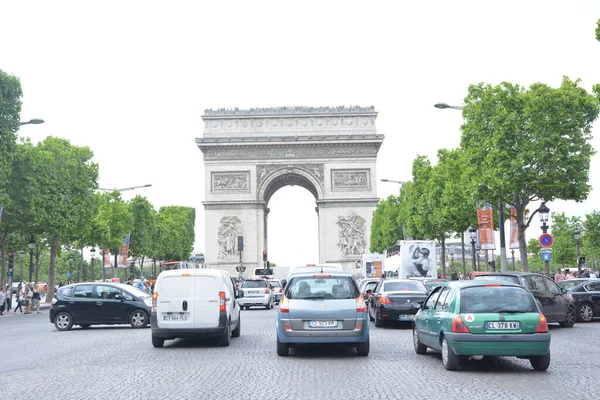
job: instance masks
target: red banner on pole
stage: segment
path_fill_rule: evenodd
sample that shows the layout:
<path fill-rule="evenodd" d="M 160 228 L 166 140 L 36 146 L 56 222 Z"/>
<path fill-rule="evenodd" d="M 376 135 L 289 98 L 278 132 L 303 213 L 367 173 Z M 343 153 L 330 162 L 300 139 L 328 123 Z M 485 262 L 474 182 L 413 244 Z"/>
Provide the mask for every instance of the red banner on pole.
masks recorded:
<path fill-rule="evenodd" d="M 121 246 L 120 246 L 118 259 L 117 266 L 119 268 L 127 268 L 127 261 L 129 248 L 130 240 L 130 235 L 129 233 L 123 241 L 123 245 Z"/>
<path fill-rule="evenodd" d="M 492 208 L 490 205 L 484 205 L 483 207 L 477 210 L 480 240 L 480 248 L 483 250 L 495 250 L 495 243 L 494 230 Z"/>

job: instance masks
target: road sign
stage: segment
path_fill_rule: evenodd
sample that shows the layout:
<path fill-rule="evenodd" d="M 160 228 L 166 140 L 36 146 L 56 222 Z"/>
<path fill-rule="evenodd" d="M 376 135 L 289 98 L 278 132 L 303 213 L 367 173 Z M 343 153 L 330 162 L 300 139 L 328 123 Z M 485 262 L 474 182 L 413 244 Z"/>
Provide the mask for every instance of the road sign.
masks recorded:
<path fill-rule="evenodd" d="M 540 236 L 539 241 L 540 245 L 543 247 L 547 248 L 552 246 L 553 244 L 553 236 L 547 233 L 544 233 Z"/>
<path fill-rule="evenodd" d="M 542 260 L 546 261 L 550 261 L 551 259 L 551 253 L 547 252 L 546 253 L 542 253 Z"/>
<path fill-rule="evenodd" d="M 66 277 L 70 279 L 72 276 L 73 275 L 69 272 L 67 272 L 66 275 Z"/>
<path fill-rule="evenodd" d="M 246 269 L 246 267 L 242 266 L 243 267 L 237 266 L 235 268 L 237 272 L 244 272 Z"/>
<path fill-rule="evenodd" d="M 542 248 L 541 251 L 541 253 L 550 253 L 552 252 L 552 248 Z"/>

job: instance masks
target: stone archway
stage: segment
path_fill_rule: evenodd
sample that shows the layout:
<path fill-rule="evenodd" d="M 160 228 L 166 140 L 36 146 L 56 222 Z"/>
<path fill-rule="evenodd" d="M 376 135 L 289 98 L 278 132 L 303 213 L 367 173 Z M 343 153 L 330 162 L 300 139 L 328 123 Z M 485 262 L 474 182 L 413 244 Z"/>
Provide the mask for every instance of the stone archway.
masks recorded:
<path fill-rule="evenodd" d="M 206 110 L 204 116 L 204 137 L 195 140 L 204 156 L 206 186 L 204 206 L 205 210 L 205 258 L 208 266 L 228 269 L 231 273 L 240 262 L 236 236 L 244 236 L 243 264 L 251 269 L 262 266 L 262 251 L 268 248 L 266 225 L 268 213 L 267 205 L 272 195 L 283 186 L 294 185 L 304 187 L 314 195 L 317 207 L 319 231 L 319 263 L 341 263 L 351 269 L 362 253 L 368 251 L 372 212 L 379 200 L 376 196 L 376 158 L 384 137 L 376 133 L 375 125 L 376 113 L 373 107 L 314 108 L 310 107 L 282 107 L 278 108 L 243 110 Z"/>

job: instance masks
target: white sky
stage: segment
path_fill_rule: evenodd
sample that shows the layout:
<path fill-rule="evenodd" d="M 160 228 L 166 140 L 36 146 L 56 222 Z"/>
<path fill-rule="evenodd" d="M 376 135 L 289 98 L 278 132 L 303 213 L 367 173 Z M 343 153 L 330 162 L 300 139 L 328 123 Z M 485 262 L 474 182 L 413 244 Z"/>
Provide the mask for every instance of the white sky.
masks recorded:
<path fill-rule="evenodd" d="M 203 133 L 202 115 L 205 109 L 240 107 L 374 105 L 378 111 L 377 128 L 386 138 L 378 157 L 378 178 L 410 180 L 412 159 L 421 153 L 435 160 L 437 149 L 458 147 L 462 117 L 459 111 L 434 109 L 433 103 L 461 104 L 469 84 L 481 82 L 497 84 L 504 80 L 527 86 L 536 81 L 558 86 L 563 75 L 581 79 L 586 90 L 600 81 L 600 45 L 593 36 L 600 13 L 599 1 L 444 1 L 394 2 L 312 1 L 292 2 L 272 1 L 210 2 L 188 1 L 1 1 L 0 69 L 19 77 L 24 91 L 22 120 L 38 117 L 45 119 L 44 125 L 23 125 L 20 134 L 37 142 L 49 135 L 67 138 L 75 145 L 90 147 L 100 168 L 99 187 L 126 187 L 150 183 L 154 186 L 122 194 L 127 201 L 137 194 L 145 196 L 156 207 L 171 205 L 193 206 L 197 211 L 195 251 L 204 251 L 204 187 L 202 154 L 193 141 Z M 300 187 L 286 187 L 275 193 L 269 205 L 269 258 L 280 265 L 310 262 L 318 260 L 317 219 L 311 194 Z M 590 179 L 595 189 L 584 203 L 549 202 L 550 210 L 579 216 L 600 208 L 600 154 L 593 158 Z M 379 198 L 398 193 L 397 184 L 378 183 Z M 528 237 L 541 233 L 536 222 Z M 600 151 L 600 140 L 596 138 L 593 145 Z M 594 133 L 599 136 L 598 121 Z"/>

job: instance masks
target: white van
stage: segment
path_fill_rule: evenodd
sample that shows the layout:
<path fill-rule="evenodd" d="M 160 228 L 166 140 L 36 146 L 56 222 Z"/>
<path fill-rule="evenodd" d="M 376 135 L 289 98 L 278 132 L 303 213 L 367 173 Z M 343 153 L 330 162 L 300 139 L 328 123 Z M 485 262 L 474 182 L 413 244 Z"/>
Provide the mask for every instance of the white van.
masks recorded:
<path fill-rule="evenodd" d="M 152 343 L 154 347 L 162 347 L 165 340 L 180 338 L 219 337 L 219 345 L 228 346 L 230 342 L 230 337 L 239 337 L 241 328 L 240 309 L 232 279 L 226 271 L 206 269 L 163 270 L 158 276 L 153 293 L 151 317 Z"/>

